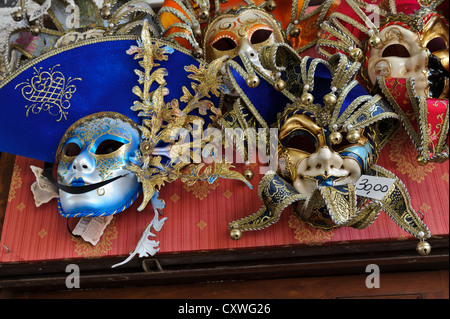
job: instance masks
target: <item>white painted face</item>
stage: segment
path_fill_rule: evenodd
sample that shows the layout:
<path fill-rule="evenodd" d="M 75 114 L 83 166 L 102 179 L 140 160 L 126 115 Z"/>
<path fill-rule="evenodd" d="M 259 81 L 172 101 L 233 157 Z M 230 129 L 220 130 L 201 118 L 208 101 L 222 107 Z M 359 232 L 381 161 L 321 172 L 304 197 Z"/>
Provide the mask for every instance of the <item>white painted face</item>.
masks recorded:
<path fill-rule="evenodd" d="M 328 147 L 324 146 L 310 156 L 302 160 L 297 167 L 297 176 L 293 183 L 293 185 L 299 193 L 305 194 L 308 198 L 312 195 L 313 191 L 316 186 L 338 186 L 356 182 L 362 174 L 360 164 L 353 158 L 342 157 L 339 153 L 332 150 Z"/>
<path fill-rule="evenodd" d="M 71 187 L 93 185 L 110 180 L 119 176 L 123 176 L 105 185 L 90 191 L 81 193 L 71 193 L 60 190 L 60 196 L 61 212 L 64 216 L 73 217 L 79 214 L 108 215 L 117 213 L 128 207 L 135 198 L 139 190 L 140 185 L 135 174 L 129 171 L 126 167 L 130 162 L 130 157 L 134 155 L 139 146 L 140 136 L 138 128 L 131 124 L 131 120 L 120 117 L 106 115 L 85 118 L 75 123 L 66 133 L 61 144 L 58 154 L 59 163 L 57 172 L 58 176 L 58 182 L 63 185 Z"/>
<path fill-rule="evenodd" d="M 262 68 L 258 55 L 259 48 L 265 46 L 284 42 L 281 31 L 275 20 L 265 12 L 257 9 L 249 9 L 242 11 L 239 15 L 229 14 L 221 15 L 211 22 L 206 31 L 204 40 L 206 56 L 207 61 L 211 61 L 227 54 L 231 59 L 243 52 L 257 67 Z"/>
<path fill-rule="evenodd" d="M 420 45 L 419 37 L 418 33 L 409 30 L 399 26 L 390 26 L 383 29 L 379 35 L 383 44 L 376 48 L 371 48 L 368 65 L 368 73 L 372 84 L 375 84 L 378 76 L 382 76 L 394 78 L 415 78 L 415 90 L 419 96 L 426 96 L 426 90 L 428 86 L 427 76 L 428 70 L 427 62 L 429 53 L 426 47 L 425 48 Z"/>
<path fill-rule="evenodd" d="M 445 94 L 444 84 L 439 82 L 448 81 L 448 59 L 449 35 L 448 26 L 441 17 L 434 16 L 427 21 L 421 32 L 416 32 L 399 25 L 391 25 L 384 28 L 380 31 L 379 36 L 381 43 L 377 47 L 371 48 L 368 57 L 367 72 L 372 85 L 376 83 L 378 75 L 393 78 L 414 78 L 415 82 L 415 89 L 418 96 L 438 98 L 449 98 Z M 441 65 L 437 67 L 435 62 L 429 60 L 432 58 Z"/>

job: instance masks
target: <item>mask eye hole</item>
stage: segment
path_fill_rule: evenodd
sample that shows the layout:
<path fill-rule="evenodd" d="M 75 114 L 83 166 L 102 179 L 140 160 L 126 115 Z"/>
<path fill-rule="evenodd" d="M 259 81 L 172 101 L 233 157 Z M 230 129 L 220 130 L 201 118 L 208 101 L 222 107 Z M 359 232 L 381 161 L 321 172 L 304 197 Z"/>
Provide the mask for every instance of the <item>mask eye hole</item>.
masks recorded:
<path fill-rule="evenodd" d="M 227 51 L 235 49 L 237 46 L 236 42 L 231 39 L 227 37 L 224 37 L 220 39 L 212 44 L 212 47 L 220 51 Z"/>
<path fill-rule="evenodd" d="M 405 57 L 410 57 L 410 54 L 408 50 L 404 45 L 398 44 L 393 44 L 388 46 L 383 50 L 382 57 L 402 57 L 407 58 Z"/>
<path fill-rule="evenodd" d="M 106 155 L 114 152 L 118 150 L 124 143 L 122 143 L 122 142 L 110 139 L 104 141 L 102 141 L 97 148 L 95 152 L 96 155 Z"/>
<path fill-rule="evenodd" d="M 447 50 L 447 45 L 444 38 L 440 37 L 437 37 L 428 42 L 427 47 L 429 50 L 429 51 L 433 53 L 434 52 L 443 50 Z"/>
<path fill-rule="evenodd" d="M 73 142 L 66 144 L 63 148 L 62 152 L 65 156 L 72 157 L 79 155 L 81 153 L 81 149 L 79 145 Z"/>
<path fill-rule="evenodd" d="M 315 152 L 317 148 L 317 141 L 316 137 L 309 132 L 304 130 L 297 130 L 292 132 L 281 141 L 282 145 L 286 148 L 298 149 L 299 150 L 304 151 L 311 154 Z"/>
<path fill-rule="evenodd" d="M 269 39 L 273 32 L 271 30 L 259 29 L 254 32 L 251 37 L 251 40 L 250 40 L 252 44 L 258 44 L 263 42 Z"/>

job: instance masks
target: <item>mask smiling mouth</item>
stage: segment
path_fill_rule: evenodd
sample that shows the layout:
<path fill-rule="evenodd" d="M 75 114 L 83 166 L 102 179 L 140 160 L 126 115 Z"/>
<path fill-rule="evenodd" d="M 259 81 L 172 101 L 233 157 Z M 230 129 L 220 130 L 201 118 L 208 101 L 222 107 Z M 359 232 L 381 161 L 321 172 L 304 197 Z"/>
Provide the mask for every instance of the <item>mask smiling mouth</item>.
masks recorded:
<path fill-rule="evenodd" d="M 63 185 L 57 182 L 52 173 L 53 168 L 53 164 L 46 162 L 44 168 L 44 176 L 55 186 L 60 190 L 72 194 L 80 194 L 88 192 L 104 186 L 130 174 L 126 173 L 122 175 L 117 176 L 107 180 L 93 184 L 86 184 L 82 178 L 74 178 L 71 183 L 71 186 Z M 77 185 L 75 184 L 80 183 Z"/>

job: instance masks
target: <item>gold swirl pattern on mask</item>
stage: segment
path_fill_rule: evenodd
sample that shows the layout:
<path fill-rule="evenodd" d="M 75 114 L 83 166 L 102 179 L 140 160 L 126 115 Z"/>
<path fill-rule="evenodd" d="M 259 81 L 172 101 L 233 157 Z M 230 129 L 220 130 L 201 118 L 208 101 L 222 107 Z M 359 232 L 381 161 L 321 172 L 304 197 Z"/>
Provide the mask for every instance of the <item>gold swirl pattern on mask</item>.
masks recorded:
<path fill-rule="evenodd" d="M 16 191 L 22 187 L 22 180 L 21 173 L 22 169 L 16 164 L 14 164 L 14 166 L 12 176 L 9 193 L 8 198 L 8 202 L 10 202 L 15 198 L 16 192 Z"/>
<path fill-rule="evenodd" d="M 421 183 L 426 177 L 430 173 L 435 169 L 435 163 L 429 163 L 426 165 L 419 165 L 416 160 L 417 156 L 417 151 L 413 148 L 409 138 L 407 134 L 404 130 L 400 130 L 392 139 L 390 143 L 390 149 L 389 156 L 390 160 L 396 163 L 396 166 L 399 172 L 406 175 L 417 183 Z"/>
<path fill-rule="evenodd" d="M 85 241 L 80 237 L 71 236 L 71 240 L 75 243 L 75 252 L 78 256 L 87 258 L 100 257 L 106 255 L 112 248 L 112 244 L 114 239 L 118 238 L 118 232 L 117 228 L 115 224 L 115 219 L 114 217 L 106 228 L 102 236 L 96 246 L 95 246 Z"/>
<path fill-rule="evenodd" d="M 183 188 L 187 191 L 192 193 L 196 198 L 202 200 L 207 197 L 212 190 L 216 189 L 219 185 L 219 183 L 217 179 L 215 182 L 211 184 L 207 181 L 198 181 L 194 184 L 190 186 L 187 184 L 183 184 Z"/>
<path fill-rule="evenodd" d="M 334 234 L 332 230 L 324 230 L 310 226 L 302 221 L 297 217 L 293 214 L 290 214 L 288 224 L 290 228 L 294 229 L 295 236 L 293 237 L 301 243 L 304 243 L 310 245 L 320 245 L 327 241 L 329 241 Z"/>

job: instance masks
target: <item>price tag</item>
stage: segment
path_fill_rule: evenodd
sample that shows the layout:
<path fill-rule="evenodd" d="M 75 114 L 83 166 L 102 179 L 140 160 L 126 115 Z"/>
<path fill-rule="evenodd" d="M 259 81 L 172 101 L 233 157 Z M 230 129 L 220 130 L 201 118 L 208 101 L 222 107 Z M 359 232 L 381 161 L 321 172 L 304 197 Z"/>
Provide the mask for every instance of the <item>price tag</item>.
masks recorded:
<path fill-rule="evenodd" d="M 29 22 L 35 20 L 45 14 L 51 6 L 51 0 L 46 0 L 42 5 L 31 13 L 30 14 Z"/>
<path fill-rule="evenodd" d="M 365 197 L 377 200 L 381 200 L 386 194 L 390 188 L 391 188 L 395 181 L 395 179 L 378 177 L 366 175 L 362 175 L 355 184 L 356 195 Z"/>

